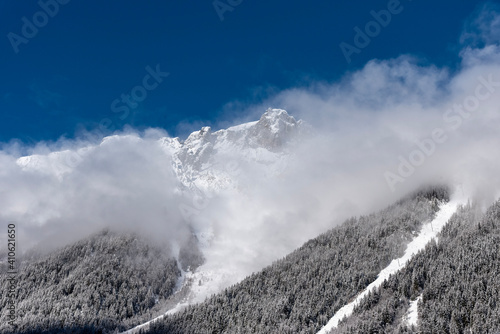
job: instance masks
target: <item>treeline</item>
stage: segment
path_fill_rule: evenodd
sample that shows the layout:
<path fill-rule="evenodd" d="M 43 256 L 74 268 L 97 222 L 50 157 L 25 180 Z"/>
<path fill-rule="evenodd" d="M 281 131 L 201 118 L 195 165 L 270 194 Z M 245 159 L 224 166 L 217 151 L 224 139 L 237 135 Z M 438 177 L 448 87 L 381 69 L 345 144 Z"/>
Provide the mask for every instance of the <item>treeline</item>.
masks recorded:
<path fill-rule="evenodd" d="M 433 218 L 440 202 L 448 200 L 448 192 L 446 188 L 426 189 L 403 200 L 378 213 L 348 220 L 342 225 L 306 243 L 300 248 L 281 260 L 196 306 L 191 306 L 179 313 L 156 322 L 142 332 L 149 333 L 192 334 L 199 333 L 276 333 L 283 334 L 314 333 L 322 327 L 338 309 L 347 303 L 375 279 L 380 270 L 387 266 L 392 259 L 402 255 L 406 245 L 423 223 Z"/>
<path fill-rule="evenodd" d="M 163 302 L 172 294 L 180 273 L 175 258 L 169 257 L 167 249 L 154 245 L 134 234 L 119 234 L 108 231 L 103 231 L 77 243 L 63 248 L 48 255 L 32 259 L 24 259 L 19 270 L 16 297 L 17 327 L 13 328 L 6 322 L 6 268 L 0 268 L 0 333 L 106 333 L 117 332 L 150 319 L 157 314 Z"/>
<path fill-rule="evenodd" d="M 450 333 L 454 334 L 471 333 L 477 334 L 500 333 L 500 257 L 500 200 L 490 207 L 484 215 L 478 217 L 478 208 L 470 204 L 458 211 L 444 228 L 437 243 L 432 242 L 410 262 L 404 270 L 388 279 L 378 290 L 368 296 L 355 310 L 354 315 L 333 333 Z M 419 296 L 423 296 L 418 305 L 418 325 L 410 327 L 402 320 L 411 300 L 415 300 Z"/>

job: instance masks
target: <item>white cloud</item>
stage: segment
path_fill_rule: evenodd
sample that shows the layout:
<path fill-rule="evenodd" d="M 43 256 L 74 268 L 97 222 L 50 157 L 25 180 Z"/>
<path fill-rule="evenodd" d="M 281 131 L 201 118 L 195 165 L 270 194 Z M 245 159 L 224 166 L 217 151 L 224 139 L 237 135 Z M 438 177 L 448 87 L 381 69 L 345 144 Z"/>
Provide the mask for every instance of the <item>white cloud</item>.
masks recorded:
<path fill-rule="evenodd" d="M 467 46 L 481 48 L 487 45 L 498 45 L 500 42 L 500 7 L 498 3 L 492 2 L 487 2 L 478 8 L 477 12 L 466 21 L 460 40 L 461 43 Z"/>

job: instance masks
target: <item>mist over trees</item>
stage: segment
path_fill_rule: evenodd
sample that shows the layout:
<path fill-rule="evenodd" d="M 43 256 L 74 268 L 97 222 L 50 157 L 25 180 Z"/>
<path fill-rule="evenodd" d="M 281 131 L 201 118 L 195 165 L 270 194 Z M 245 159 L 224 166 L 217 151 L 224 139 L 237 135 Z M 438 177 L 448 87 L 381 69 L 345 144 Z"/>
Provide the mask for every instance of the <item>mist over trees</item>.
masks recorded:
<path fill-rule="evenodd" d="M 134 234 L 120 234 L 105 230 L 88 238 L 44 256 L 28 255 L 22 259 L 17 280 L 17 316 L 15 329 L 7 324 L 5 308 L 7 301 L 6 293 L 5 264 L 0 267 L 0 333 L 110 333 L 122 330 L 147 320 L 157 315 L 161 307 L 173 292 L 180 274 L 176 260 L 170 255 L 168 250 Z"/>
<path fill-rule="evenodd" d="M 147 333 L 300 333 L 313 333 L 321 328 L 335 312 L 353 298 L 374 280 L 381 269 L 388 265 L 392 259 L 401 256 L 408 242 L 423 223 L 433 218 L 440 202 L 448 200 L 449 195 L 447 188 L 436 188 L 423 191 L 406 198 L 378 213 L 347 220 L 344 224 L 331 230 L 308 242 L 294 252 L 261 271 L 252 275 L 240 283 L 210 298 L 202 304 L 189 307 L 181 313 L 168 317 L 151 325 Z"/>

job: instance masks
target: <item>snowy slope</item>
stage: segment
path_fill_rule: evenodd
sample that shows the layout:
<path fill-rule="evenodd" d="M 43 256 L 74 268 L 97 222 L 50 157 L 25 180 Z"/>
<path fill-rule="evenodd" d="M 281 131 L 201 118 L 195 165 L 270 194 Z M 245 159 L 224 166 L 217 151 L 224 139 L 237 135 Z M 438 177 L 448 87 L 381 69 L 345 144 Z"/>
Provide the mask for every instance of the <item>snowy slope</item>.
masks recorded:
<path fill-rule="evenodd" d="M 345 317 L 349 317 L 352 313 L 356 305 L 370 292 L 379 287 L 389 276 L 394 274 L 405 267 L 407 263 L 415 254 L 424 249 L 427 244 L 433 239 L 437 239 L 437 235 L 446 224 L 460 204 L 465 204 L 465 200 L 461 197 L 453 196 L 451 201 L 441 205 L 436 217 L 430 222 L 424 224 L 418 236 L 416 237 L 408 244 L 404 254 L 401 258 L 395 259 L 385 268 L 378 274 L 377 279 L 367 286 L 367 288 L 362 292 L 350 303 L 339 309 L 329 321 L 317 334 L 326 334 L 333 329 L 337 327 L 340 321 Z"/>
<path fill-rule="evenodd" d="M 417 325 L 418 317 L 418 302 L 422 299 L 422 295 L 421 295 L 414 300 L 415 301 L 411 301 L 410 306 L 406 315 L 405 314 L 404 322 L 409 326 L 415 326 Z"/>

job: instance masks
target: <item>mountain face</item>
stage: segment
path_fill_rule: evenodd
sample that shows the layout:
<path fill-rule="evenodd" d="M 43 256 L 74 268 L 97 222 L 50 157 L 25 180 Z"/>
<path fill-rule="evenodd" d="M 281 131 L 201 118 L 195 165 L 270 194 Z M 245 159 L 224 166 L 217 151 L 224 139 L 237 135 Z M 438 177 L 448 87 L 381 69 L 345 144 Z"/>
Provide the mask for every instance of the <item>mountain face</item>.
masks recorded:
<path fill-rule="evenodd" d="M 190 134 L 186 140 L 182 141 L 177 138 L 164 138 L 160 139 L 161 144 L 165 151 L 171 155 L 173 160 L 173 169 L 180 182 L 187 188 L 198 187 L 208 191 L 224 189 L 229 186 L 236 186 L 231 175 L 241 164 L 248 163 L 269 169 L 268 176 L 279 172 L 280 162 L 287 158 L 287 145 L 292 145 L 309 131 L 309 127 L 301 120 L 297 121 L 284 110 L 278 109 L 268 109 L 258 121 L 243 124 L 218 131 L 212 132 L 210 127 L 205 127 Z"/>

